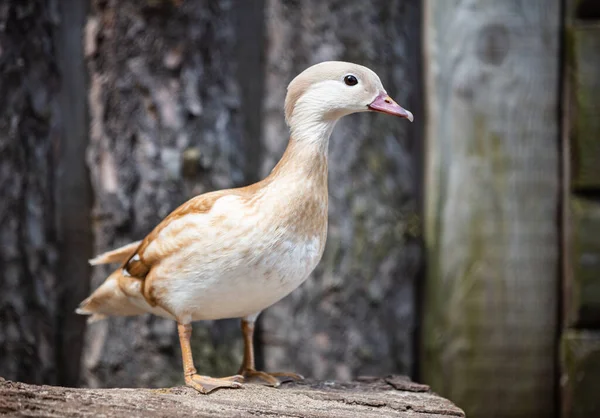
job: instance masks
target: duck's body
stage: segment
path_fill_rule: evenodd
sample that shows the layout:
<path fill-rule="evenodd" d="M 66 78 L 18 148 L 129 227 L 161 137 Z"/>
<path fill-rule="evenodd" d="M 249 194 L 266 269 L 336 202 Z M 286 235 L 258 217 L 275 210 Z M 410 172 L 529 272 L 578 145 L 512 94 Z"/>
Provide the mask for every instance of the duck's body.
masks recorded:
<path fill-rule="evenodd" d="M 284 297 L 306 280 L 321 258 L 326 240 L 327 224 L 327 160 L 318 150 L 300 146 L 292 138 L 283 158 L 268 177 L 262 181 L 247 187 L 218 191 L 197 196 L 176 209 L 135 248 L 124 248 L 122 260 L 126 262 L 83 305 L 84 314 L 86 309 L 97 315 L 133 315 L 146 312 L 176 320 L 189 321 L 252 317 Z M 105 295 L 113 298 L 117 305 L 106 303 Z"/>
<path fill-rule="evenodd" d="M 192 198 L 169 215 L 143 240 L 99 256 L 92 263 L 122 262 L 121 266 L 80 306 L 78 312 L 92 315 L 93 320 L 112 315 L 135 315 L 148 312 L 178 321 L 187 383 L 204 393 L 218 387 L 234 387 L 238 378 L 216 379 L 195 375 L 189 342 L 191 321 L 242 317 L 246 349 L 241 372 L 246 377 L 258 377 L 271 384 L 279 383 L 273 375 L 255 371 L 251 344 L 254 321 L 261 311 L 280 300 L 304 282 L 319 262 L 325 246 L 327 226 L 327 152 L 329 137 L 338 119 L 346 114 L 370 110 L 381 111 L 412 119 L 412 115 L 400 107 L 387 96 L 377 76 L 369 69 L 351 63 L 331 62 L 319 64 L 308 69 L 290 83 L 285 109 L 292 136 L 282 159 L 267 178 L 248 187 L 212 192 Z"/>

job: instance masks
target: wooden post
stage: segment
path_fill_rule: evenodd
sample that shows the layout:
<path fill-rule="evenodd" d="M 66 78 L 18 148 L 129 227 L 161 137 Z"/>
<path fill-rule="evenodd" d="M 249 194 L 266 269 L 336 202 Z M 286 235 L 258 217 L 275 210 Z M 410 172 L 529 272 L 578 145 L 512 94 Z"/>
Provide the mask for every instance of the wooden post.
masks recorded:
<path fill-rule="evenodd" d="M 564 220 L 565 239 L 564 252 L 565 256 L 563 286 L 565 290 L 563 311 L 564 327 L 561 341 L 562 418 L 581 418 L 600 416 L 600 399 L 597 394 L 600 381 L 600 146 L 600 6 L 596 0 L 569 0 L 567 4 L 565 50 L 565 64 L 563 105 L 565 121 L 563 143 L 567 155 L 564 184 L 565 213 Z"/>
<path fill-rule="evenodd" d="M 555 408 L 555 377 L 559 240 L 557 217 L 559 182 L 559 130 L 558 121 L 560 0 L 522 0 L 509 2 L 490 0 L 427 0 L 425 4 L 425 26 L 424 31 L 427 110 L 426 213 L 427 278 L 421 365 L 423 381 L 461 406 L 469 417 L 551 417 Z"/>

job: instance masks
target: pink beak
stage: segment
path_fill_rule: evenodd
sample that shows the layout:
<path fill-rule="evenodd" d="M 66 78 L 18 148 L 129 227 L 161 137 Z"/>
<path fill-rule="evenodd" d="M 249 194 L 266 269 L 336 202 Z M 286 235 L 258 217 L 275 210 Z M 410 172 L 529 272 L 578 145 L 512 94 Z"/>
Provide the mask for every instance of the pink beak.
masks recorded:
<path fill-rule="evenodd" d="M 384 92 L 378 95 L 373 102 L 368 105 L 371 110 L 405 118 L 412 122 L 414 118 L 411 112 L 403 108 L 399 105 Z"/>

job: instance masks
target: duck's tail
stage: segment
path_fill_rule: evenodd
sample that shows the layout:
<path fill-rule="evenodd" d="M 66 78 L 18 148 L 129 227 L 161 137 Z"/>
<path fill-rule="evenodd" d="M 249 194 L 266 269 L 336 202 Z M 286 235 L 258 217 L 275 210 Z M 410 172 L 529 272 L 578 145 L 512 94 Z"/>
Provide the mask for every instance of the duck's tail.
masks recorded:
<path fill-rule="evenodd" d="M 116 249 L 101 254 L 90 260 L 89 261 L 90 265 L 94 266 L 96 265 L 114 263 L 124 263 L 128 257 L 132 255 L 137 249 L 142 241 L 137 241 Z"/>
<path fill-rule="evenodd" d="M 87 298 L 78 307 L 75 312 L 82 315 L 91 315 L 87 323 L 92 323 L 104 319 L 108 316 L 129 316 L 143 314 L 145 311 L 132 303 L 119 284 L 119 280 L 123 278 L 122 268 L 120 268 L 115 271 Z"/>

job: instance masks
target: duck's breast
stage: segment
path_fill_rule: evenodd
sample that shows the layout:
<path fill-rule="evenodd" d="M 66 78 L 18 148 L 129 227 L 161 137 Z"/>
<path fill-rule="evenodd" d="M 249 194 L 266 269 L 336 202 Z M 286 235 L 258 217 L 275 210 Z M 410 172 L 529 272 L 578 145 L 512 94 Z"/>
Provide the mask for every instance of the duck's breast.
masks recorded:
<path fill-rule="evenodd" d="M 227 216 L 223 217 L 219 207 L 209 215 L 199 215 L 198 219 L 181 229 L 183 234 L 189 235 L 189 245 L 164 260 L 153 270 L 151 279 L 154 293 L 159 301 L 177 316 L 190 316 L 193 320 L 216 319 L 241 317 L 257 313 L 280 300 L 304 282 L 316 266 L 322 255 L 326 237 L 326 216 L 321 224 L 311 222 L 319 227 L 299 233 L 298 228 L 287 218 L 280 216 L 270 220 L 265 214 L 276 212 L 261 210 L 249 210 L 239 202 L 229 198 Z M 218 228 L 213 219 L 221 219 Z M 198 239 L 191 239 L 196 234 Z M 232 208 L 237 204 L 240 208 Z"/>

